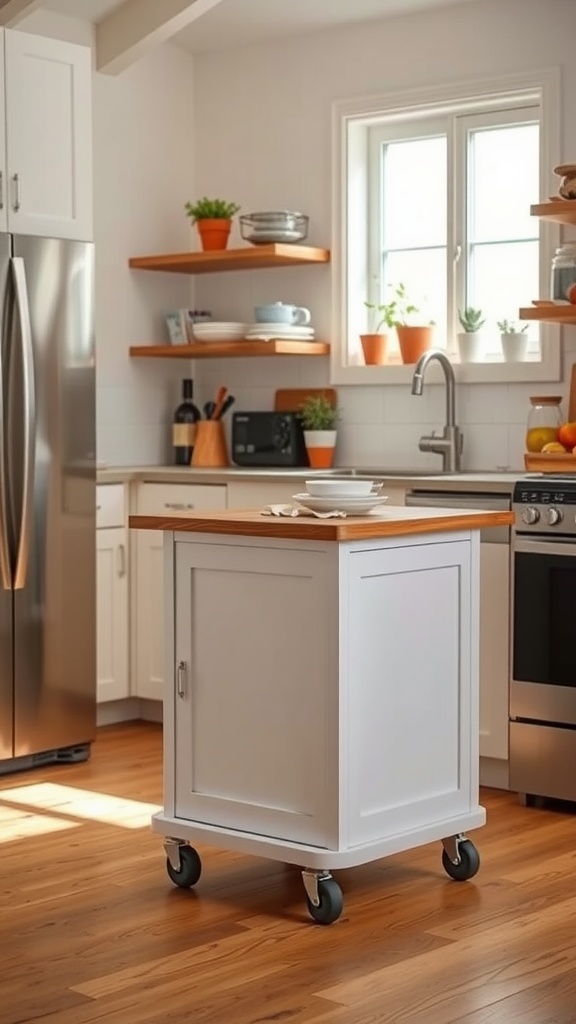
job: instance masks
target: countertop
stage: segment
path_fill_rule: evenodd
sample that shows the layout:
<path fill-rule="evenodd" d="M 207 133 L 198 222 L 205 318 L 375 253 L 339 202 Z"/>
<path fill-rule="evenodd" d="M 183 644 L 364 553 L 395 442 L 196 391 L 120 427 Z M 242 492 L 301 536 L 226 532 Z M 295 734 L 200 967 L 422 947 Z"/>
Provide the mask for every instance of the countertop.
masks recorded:
<path fill-rule="evenodd" d="M 129 527 L 136 529 L 206 533 L 287 539 L 337 541 L 364 540 L 407 535 L 475 529 L 497 526 L 510 526 L 514 520 L 514 513 L 505 511 L 472 511 L 419 508 L 390 507 L 364 516 L 351 516 L 344 518 L 321 519 L 311 516 L 286 517 L 266 516 L 257 510 L 218 512 L 198 512 L 151 516 L 137 515 L 129 517 Z"/>
<path fill-rule="evenodd" d="M 226 484 L 234 481 L 257 482 L 261 483 L 267 481 L 279 483 L 289 479 L 303 480 L 311 477 L 324 476 L 334 477 L 355 475 L 372 478 L 390 487 L 396 485 L 408 489 L 421 488 L 427 490 L 496 493 L 511 494 L 516 481 L 526 476 L 525 471 L 509 472 L 479 471 L 454 473 L 425 473 L 416 469 L 390 469 L 374 467 L 336 467 L 328 471 L 312 471 L 309 467 L 252 469 L 233 467 L 222 469 L 206 469 L 156 465 L 152 466 L 123 466 L 100 468 L 97 472 L 98 483 L 145 482 L 165 483 Z"/>

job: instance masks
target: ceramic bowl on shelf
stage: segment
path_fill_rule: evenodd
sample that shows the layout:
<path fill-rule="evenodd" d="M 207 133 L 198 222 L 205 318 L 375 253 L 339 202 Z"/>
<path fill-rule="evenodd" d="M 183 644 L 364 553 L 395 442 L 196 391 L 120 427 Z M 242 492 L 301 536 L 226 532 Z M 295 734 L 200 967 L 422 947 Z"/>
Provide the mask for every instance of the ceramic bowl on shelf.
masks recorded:
<path fill-rule="evenodd" d="M 263 211 L 240 216 L 239 218 L 242 238 L 254 244 L 285 243 L 295 243 L 303 241 L 307 237 L 309 217 L 300 213 L 288 211 Z"/>
<path fill-rule="evenodd" d="M 248 325 L 243 323 L 233 322 L 222 322 L 212 321 L 209 323 L 195 324 L 193 330 L 194 340 L 201 343 L 225 341 L 235 341 L 244 340 L 248 329 Z"/>

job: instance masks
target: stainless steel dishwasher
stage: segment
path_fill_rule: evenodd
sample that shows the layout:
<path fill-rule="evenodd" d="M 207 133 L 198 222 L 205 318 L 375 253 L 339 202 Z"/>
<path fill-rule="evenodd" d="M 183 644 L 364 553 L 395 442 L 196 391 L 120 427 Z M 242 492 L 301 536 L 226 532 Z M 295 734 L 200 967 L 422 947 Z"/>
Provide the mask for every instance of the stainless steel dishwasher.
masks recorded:
<path fill-rule="evenodd" d="M 481 531 L 480 582 L 480 784 L 508 790 L 510 655 L 510 624 L 511 620 L 510 555 L 511 531 L 509 527 L 496 527 Z M 415 506 L 454 509 L 511 510 L 511 494 L 415 490 L 406 493 L 406 506 Z"/>

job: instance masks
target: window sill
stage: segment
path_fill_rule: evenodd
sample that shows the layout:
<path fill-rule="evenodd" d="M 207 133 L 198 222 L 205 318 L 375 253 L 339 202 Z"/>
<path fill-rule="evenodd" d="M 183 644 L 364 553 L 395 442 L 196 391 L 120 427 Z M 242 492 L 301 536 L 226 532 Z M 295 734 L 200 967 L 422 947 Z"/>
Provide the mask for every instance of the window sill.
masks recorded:
<path fill-rule="evenodd" d="M 545 362 L 509 362 L 453 364 L 456 381 L 466 384 L 509 383 L 542 383 L 561 380 L 561 370 L 560 351 L 559 347 Z M 405 386 L 411 382 L 415 366 L 411 364 L 372 366 L 361 365 L 347 366 L 337 365 L 333 359 L 331 370 L 331 385 L 398 385 Z M 431 381 L 444 379 L 440 368 L 431 363 L 429 370 Z"/>

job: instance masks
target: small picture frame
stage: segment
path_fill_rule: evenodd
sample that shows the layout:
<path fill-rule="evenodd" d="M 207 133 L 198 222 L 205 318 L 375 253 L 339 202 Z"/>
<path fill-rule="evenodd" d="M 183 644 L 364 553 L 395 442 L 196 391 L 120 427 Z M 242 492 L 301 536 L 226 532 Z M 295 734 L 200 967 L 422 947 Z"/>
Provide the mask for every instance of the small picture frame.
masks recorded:
<path fill-rule="evenodd" d="M 165 317 L 169 338 L 172 345 L 188 345 L 187 316 L 187 310 L 183 309 L 166 311 Z"/>

